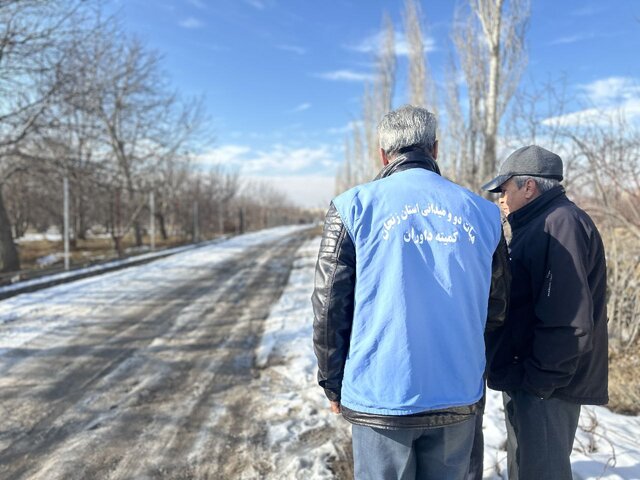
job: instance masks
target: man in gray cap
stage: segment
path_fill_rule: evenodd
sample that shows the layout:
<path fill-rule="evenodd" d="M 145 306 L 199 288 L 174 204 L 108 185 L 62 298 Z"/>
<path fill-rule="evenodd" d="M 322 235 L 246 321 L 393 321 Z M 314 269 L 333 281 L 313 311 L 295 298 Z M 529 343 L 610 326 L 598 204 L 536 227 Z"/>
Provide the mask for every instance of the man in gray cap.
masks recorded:
<path fill-rule="evenodd" d="M 488 387 L 503 391 L 508 438 L 509 480 L 539 479 L 572 480 L 570 456 L 580 413 L 580 405 L 605 405 L 608 400 L 608 344 L 606 302 L 606 269 L 604 247 L 599 233 L 591 218 L 567 198 L 560 182 L 563 178 L 563 166 L 560 156 L 533 144 L 516 150 L 503 163 L 496 178 L 482 187 L 486 190 L 501 194 L 500 203 L 513 230 L 510 245 L 512 280 L 509 314 L 503 327 L 487 335 Z"/>

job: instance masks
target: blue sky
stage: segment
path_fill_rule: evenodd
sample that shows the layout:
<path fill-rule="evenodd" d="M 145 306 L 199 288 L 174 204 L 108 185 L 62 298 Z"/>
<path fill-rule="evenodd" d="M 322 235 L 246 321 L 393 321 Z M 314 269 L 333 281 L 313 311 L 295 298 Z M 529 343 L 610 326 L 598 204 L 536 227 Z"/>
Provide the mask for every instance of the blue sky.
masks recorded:
<path fill-rule="evenodd" d="M 120 9 L 127 30 L 164 55 L 163 66 L 175 86 L 185 95 L 205 95 L 207 109 L 213 121 L 216 141 L 205 149 L 199 160 L 202 169 L 215 162 L 239 169 L 242 175 L 266 179 L 300 205 L 326 207 L 333 194 L 333 172 L 342 159 L 344 136 L 350 122 L 359 118 L 364 83 L 372 73 L 372 53 L 385 11 L 390 15 L 398 32 L 402 32 L 403 0 L 320 1 L 288 0 L 121 0 L 111 5 Z M 529 60 L 523 83 L 565 76 L 573 96 L 595 106 L 628 103 L 640 113 L 640 0 L 587 1 L 569 0 L 531 0 L 532 10 L 527 40 Z M 455 2 L 451 0 L 422 1 L 428 57 L 436 81 L 442 84 Z M 400 50 L 396 106 L 405 102 L 403 58 Z M 576 104 L 571 107 L 575 112 L 586 107 Z"/>

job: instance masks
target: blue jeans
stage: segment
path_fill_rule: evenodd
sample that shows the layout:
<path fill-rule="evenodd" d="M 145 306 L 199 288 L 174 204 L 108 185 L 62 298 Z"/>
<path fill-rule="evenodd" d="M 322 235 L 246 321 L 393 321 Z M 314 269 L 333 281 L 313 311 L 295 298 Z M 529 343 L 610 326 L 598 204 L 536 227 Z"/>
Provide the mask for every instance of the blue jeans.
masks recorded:
<path fill-rule="evenodd" d="M 466 480 L 482 480 L 484 471 L 483 469 L 484 451 L 483 419 L 484 414 L 484 407 L 475 413 L 475 430 L 473 446 L 470 458 L 469 472 Z"/>
<path fill-rule="evenodd" d="M 426 429 L 401 429 L 391 430 L 352 425 L 352 433 L 355 480 L 463 480 L 467 477 L 475 427 L 475 416 L 458 424 Z"/>
<path fill-rule="evenodd" d="M 572 480 L 570 456 L 580 414 L 580 405 L 571 403 L 555 398 L 543 400 L 522 390 L 515 390 L 503 393 L 507 431 L 508 475 L 509 480 L 538 480 L 542 479 L 565 480 Z"/>

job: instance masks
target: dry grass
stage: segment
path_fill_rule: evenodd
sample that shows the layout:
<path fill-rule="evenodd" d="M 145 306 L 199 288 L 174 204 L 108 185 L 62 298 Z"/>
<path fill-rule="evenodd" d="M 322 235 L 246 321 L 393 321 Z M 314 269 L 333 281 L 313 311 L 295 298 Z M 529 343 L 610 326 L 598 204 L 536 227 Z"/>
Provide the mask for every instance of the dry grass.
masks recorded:
<path fill-rule="evenodd" d="M 637 348 L 630 348 L 626 352 L 618 353 L 610 353 L 609 362 L 609 391 L 610 401 L 608 406 L 613 412 L 631 415 L 640 415 L 640 355 Z"/>
<path fill-rule="evenodd" d="M 107 259 L 116 258 L 117 254 L 112 240 L 108 238 L 92 238 L 85 240 L 78 240 L 76 246 L 71 249 L 71 256 L 70 261 L 72 265 L 80 265 L 89 263 L 94 261 Z M 43 240 L 22 243 L 18 245 L 21 266 L 22 270 L 38 269 L 37 260 L 52 254 L 61 254 L 64 250 L 63 243 Z M 156 248 L 161 249 L 167 247 L 188 243 L 188 240 L 182 237 L 171 237 L 165 241 L 161 239 L 156 239 Z M 133 237 L 126 237 L 123 242 L 123 248 L 125 251 L 130 248 L 134 247 L 135 243 Z M 148 246 L 150 242 L 148 238 L 144 238 L 144 245 Z M 58 263 L 62 262 L 61 256 Z"/>

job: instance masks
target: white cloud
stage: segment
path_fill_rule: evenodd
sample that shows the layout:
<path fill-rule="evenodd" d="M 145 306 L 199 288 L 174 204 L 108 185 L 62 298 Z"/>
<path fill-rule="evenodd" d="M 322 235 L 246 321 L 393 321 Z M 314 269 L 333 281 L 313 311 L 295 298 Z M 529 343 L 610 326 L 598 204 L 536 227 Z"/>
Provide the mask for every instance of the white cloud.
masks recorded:
<path fill-rule="evenodd" d="M 328 129 L 327 132 L 328 133 L 332 135 L 337 135 L 344 134 L 348 133 L 352 131 L 356 128 L 361 126 L 362 125 L 362 121 L 351 121 L 346 125 L 342 127 L 332 128 Z"/>
<path fill-rule="evenodd" d="M 333 176 L 338 160 L 337 156 L 327 144 L 315 148 L 305 147 L 301 148 L 280 144 L 273 145 L 267 150 L 253 149 L 245 145 L 229 144 L 218 147 L 196 157 L 195 162 L 204 169 L 208 166 L 222 165 L 232 168 L 239 169 L 242 175 L 259 176 L 270 175 L 293 176 L 311 174 Z"/>
<path fill-rule="evenodd" d="M 302 103 L 297 106 L 290 111 L 292 113 L 296 113 L 301 112 L 307 110 L 311 107 L 311 104 L 309 103 Z"/>
<path fill-rule="evenodd" d="M 220 165 L 226 166 L 237 167 L 238 160 L 251 151 L 249 147 L 241 145 L 229 144 L 208 150 L 210 151 L 197 155 L 192 159 L 192 163 L 204 169 Z"/>
<path fill-rule="evenodd" d="M 194 161 L 203 169 L 219 165 L 238 170 L 243 180 L 265 182 L 288 196 L 294 204 L 309 208 L 327 208 L 334 191 L 334 175 L 337 161 L 329 146 L 325 145 L 315 148 L 297 148 L 279 144 L 274 145 L 268 150 L 255 150 L 245 145 L 229 144 L 211 150 L 205 154 L 198 156 Z"/>
<path fill-rule="evenodd" d="M 634 99 L 625 102 L 618 106 L 613 106 L 601 108 L 590 108 L 560 116 L 545 119 L 542 123 L 545 125 L 567 127 L 572 126 L 605 125 L 610 125 L 611 121 L 618 116 L 625 118 L 630 121 L 640 121 L 640 99 Z"/>
<path fill-rule="evenodd" d="M 316 74 L 313 76 L 327 80 L 334 81 L 364 82 L 369 81 L 373 79 L 372 75 L 368 73 L 357 72 L 350 70 L 343 69 L 334 71 Z"/>
<path fill-rule="evenodd" d="M 201 0 L 187 0 L 189 4 L 190 4 L 195 7 L 202 10 L 206 9 L 206 7 L 205 3 Z"/>
<path fill-rule="evenodd" d="M 608 77 L 578 87 L 585 99 L 592 107 L 560 116 L 548 118 L 543 121 L 544 125 L 575 126 L 594 124 L 599 125 L 608 124 L 613 117 L 619 115 L 629 120 L 640 120 L 640 81 L 627 77 Z"/>
<path fill-rule="evenodd" d="M 585 85 L 579 86 L 585 93 L 590 101 L 596 104 L 608 104 L 631 100 L 640 96 L 640 81 L 627 77 L 610 77 L 601 79 Z"/>
<path fill-rule="evenodd" d="M 622 31 L 605 31 L 601 30 L 596 32 L 580 33 L 572 35 L 560 37 L 553 40 L 546 44 L 550 46 L 566 44 L 571 44 L 583 41 L 604 38 L 613 38 L 624 34 Z"/>
<path fill-rule="evenodd" d="M 259 10 L 263 10 L 267 7 L 266 6 L 265 2 L 262 0 L 245 0 L 245 4 L 246 3 Z"/>
<path fill-rule="evenodd" d="M 333 176 L 308 175 L 302 175 L 300 176 L 259 176 L 246 177 L 250 181 L 265 182 L 274 188 L 287 195 L 290 200 L 297 205 L 306 208 L 318 208 L 327 209 L 330 201 L 334 197 L 335 180 Z"/>
<path fill-rule="evenodd" d="M 359 43 L 355 45 L 347 46 L 348 49 L 363 53 L 372 54 L 380 51 L 384 40 L 384 32 L 379 32 L 364 39 Z M 399 56 L 408 56 L 409 52 L 409 44 L 403 32 L 396 32 L 395 37 L 395 53 Z M 436 46 L 434 38 L 427 36 L 423 38 L 424 50 L 426 54 L 436 50 Z"/>
<path fill-rule="evenodd" d="M 195 29 L 200 28 L 204 26 L 203 22 L 193 17 L 189 17 L 179 22 L 179 25 L 184 28 L 191 29 Z"/>
<path fill-rule="evenodd" d="M 553 45 L 570 44 L 578 42 L 584 40 L 589 39 L 595 36 L 592 34 L 575 34 L 577 35 L 566 36 L 557 38 L 548 43 L 548 45 Z"/>
<path fill-rule="evenodd" d="M 307 51 L 303 48 L 298 46 L 292 45 L 288 45 L 284 44 L 282 45 L 277 45 L 277 48 L 282 50 L 291 52 L 295 53 L 299 55 L 305 55 Z"/>
<path fill-rule="evenodd" d="M 577 16 L 590 16 L 595 15 L 604 11 L 607 9 L 606 6 L 592 4 L 590 5 L 586 5 L 580 8 L 573 11 L 570 15 Z"/>

